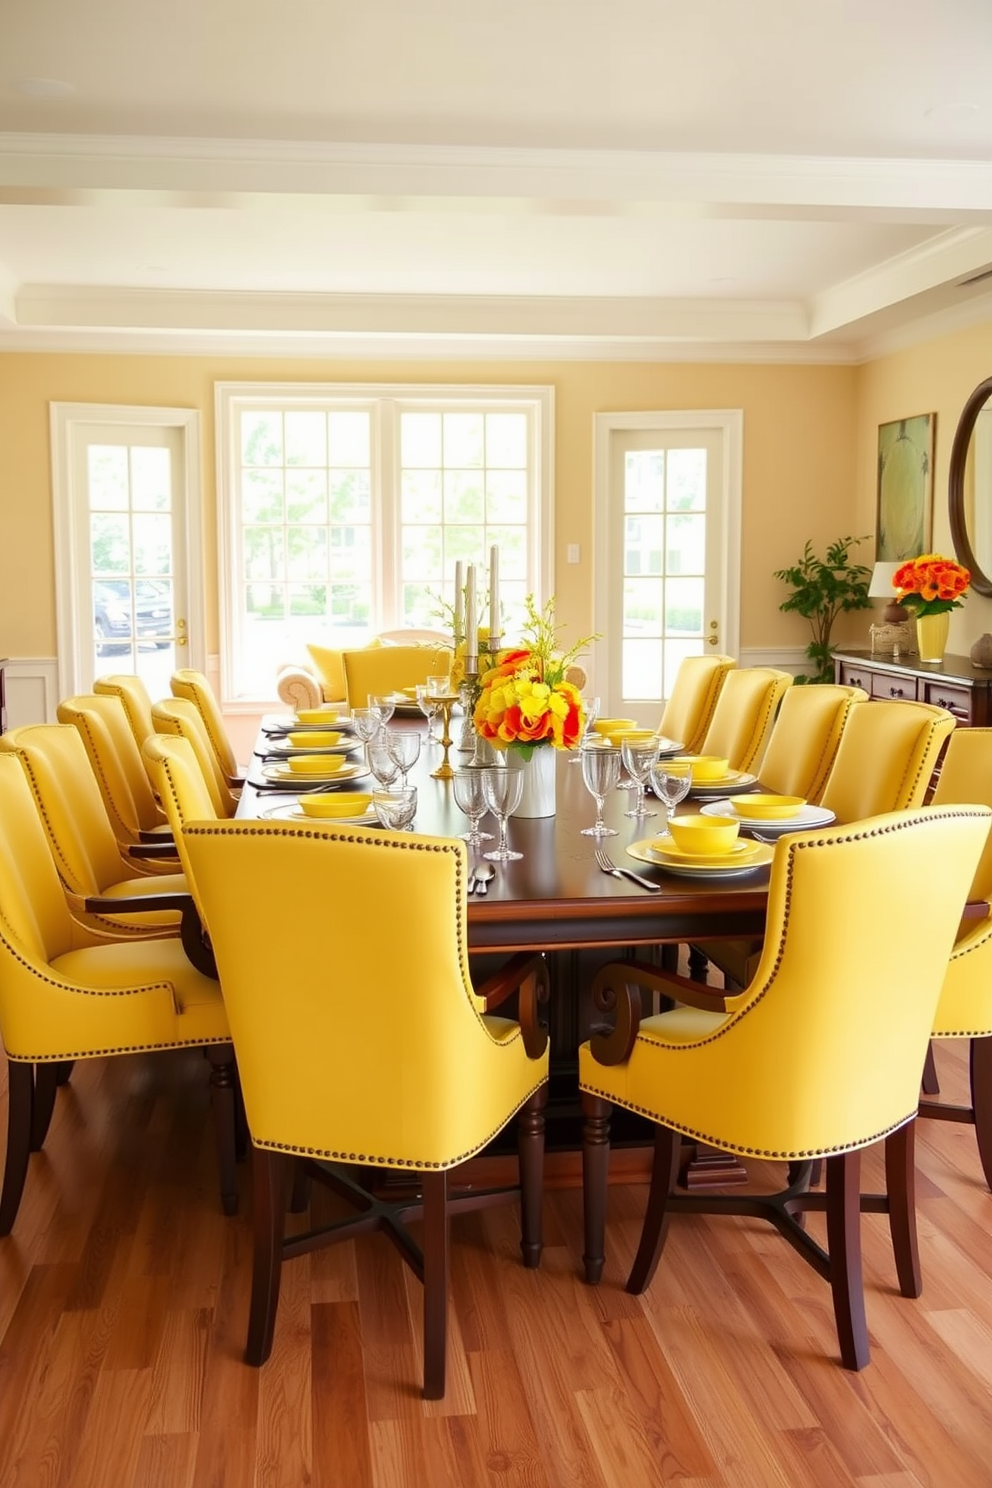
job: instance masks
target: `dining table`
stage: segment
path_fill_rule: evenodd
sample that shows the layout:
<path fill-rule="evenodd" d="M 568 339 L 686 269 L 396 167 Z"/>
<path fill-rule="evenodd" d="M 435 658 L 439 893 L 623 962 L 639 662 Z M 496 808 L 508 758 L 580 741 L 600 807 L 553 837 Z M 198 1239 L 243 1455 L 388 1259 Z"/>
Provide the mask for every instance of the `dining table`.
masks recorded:
<path fill-rule="evenodd" d="M 628 816 L 634 791 L 615 788 L 606 800 L 604 820 L 617 834 L 599 839 L 582 834 L 595 820 L 595 804 L 574 751 L 557 751 L 555 814 L 537 818 L 509 817 L 508 842 L 521 858 L 498 864 L 484 895 L 472 894 L 466 899 L 469 954 L 483 976 L 511 952 L 546 952 L 550 984 L 549 1025 L 551 1065 L 547 1145 L 577 1152 L 579 1147 L 577 1047 L 604 1018 L 593 1002 L 590 984 L 602 963 L 626 954 L 646 955 L 672 967 L 678 945 L 717 938 L 759 938 L 763 934 L 768 884 L 768 864 L 730 876 L 682 877 L 644 860 L 644 847 L 664 831 L 664 808 L 649 790 L 645 804 L 652 815 Z M 238 817 L 300 820 L 303 788 L 271 777 L 288 773 L 277 765 L 287 752 L 285 734 L 292 721 L 284 715 L 264 716 L 238 807 Z M 468 830 L 468 819 L 455 803 L 452 780 L 433 777 L 442 756 L 441 746 L 430 741 L 423 717 L 404 714 L 392 717 L 388 727 L 415 730 L 422 736 L 420 756 L 408 776 L 418 790 L 413 832 L 456 838 Z M 597 864 L 596 847 L 605 848 L 614 863 L 632 869 L 657 886 L 657 892 L 607 873 Z M 614 1142 L 643 1146 L 650 1139 L 648 1125 L 635 1117 L 615 1129 Z M 469 853 L 470 867 L 495 845 L 496 827 L 488 816 L 481 823 L 494 840 Z M 348 789 L 372 790 L 375 781 L 360 774 L 345 781 Z M 451 748 L 451 762 L 456 769 L 468 767 L 469 753 Z M 678 813 L 697 811 L 702 802 L 688 799 Z M 348 757 L 363 771 L 360 749 Z M 380 830 L 375 824 L 346 830 Z"/>

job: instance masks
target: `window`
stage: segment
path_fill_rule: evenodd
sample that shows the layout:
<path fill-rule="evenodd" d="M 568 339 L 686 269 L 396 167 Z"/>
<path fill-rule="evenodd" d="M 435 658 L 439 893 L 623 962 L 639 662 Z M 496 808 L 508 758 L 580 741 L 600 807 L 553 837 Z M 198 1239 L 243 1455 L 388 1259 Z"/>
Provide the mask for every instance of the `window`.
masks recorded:
<path fill-rule="evenodd" d="M 307 641 L 342 647 L 363 645 L 378 630 L 405 627 L 447 628 L 438 604 L 451 601 L 456 562 L 486 564 L 491 544 L 499 545 L 501 589 L 506 629 L 515 630 L 529 592 L 541 599 L 550 592 L 551 435 L 552 393 L 548 388 L 397 387 L 227 384 L 218 386 L 219 474 L 222 588 L 222 684 L 225 698 L 236 702 L 271 697 L 276 670 L 281 663 L 304 658 Z"/>

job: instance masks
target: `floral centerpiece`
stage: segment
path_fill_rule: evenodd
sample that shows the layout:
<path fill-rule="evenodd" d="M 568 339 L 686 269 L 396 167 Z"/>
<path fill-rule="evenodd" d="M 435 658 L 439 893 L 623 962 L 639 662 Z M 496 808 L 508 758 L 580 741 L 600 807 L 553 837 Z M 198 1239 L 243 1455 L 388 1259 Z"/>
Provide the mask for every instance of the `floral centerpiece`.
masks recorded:
<path fill-rule="evenodd" d="M 586 723 L 580 688 L 567 676 L 578 654 L 592 638 L 586 638 L 564 652 L 558 647 L 553 598 L 539 611 L 532 597 L 528 595 L 521 644 L 489 656 L 489 668 L 480 672 L 473 717 L 477 733 L 497 750 L 512 750 L 528 761 L 536 750 L 545 746 L 566 751 L 578 745 Z"/>
<path fill-rule="evenodd" d="M 898 593 L 899 600 L 918 617 L 946 613 L 960 606 L 971 579 L 970 571 L 952 560 L 936 554 L 927 554 L 907 561 L 898 568 L 892 578 L 892 586 Z"/>
<path fill-rule="evenodd" d="M 903 563 L 893 574 L 892 583 L 900 602 L 916 615 L 918 651 L 922 662 L 938 662 L 942 660 L 947 641 L 950 611 L 960 606 L 971 579 L 970 571 L 957 563 L 938 554 L 926 554 Z"/>

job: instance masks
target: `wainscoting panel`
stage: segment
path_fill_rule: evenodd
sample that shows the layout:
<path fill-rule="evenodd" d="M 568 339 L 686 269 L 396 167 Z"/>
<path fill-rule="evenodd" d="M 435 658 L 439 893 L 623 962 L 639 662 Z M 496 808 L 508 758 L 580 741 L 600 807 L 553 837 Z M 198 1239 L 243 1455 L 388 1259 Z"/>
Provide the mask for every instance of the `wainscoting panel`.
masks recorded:
<path fill-rule="evenodd" d="M 56 711 L 58 701 L 58 664 L 56 658 L 22 658 L 8 658 L 4 667 L 7 722 L 9 728 L 40 722 L 57 722 Z"/>

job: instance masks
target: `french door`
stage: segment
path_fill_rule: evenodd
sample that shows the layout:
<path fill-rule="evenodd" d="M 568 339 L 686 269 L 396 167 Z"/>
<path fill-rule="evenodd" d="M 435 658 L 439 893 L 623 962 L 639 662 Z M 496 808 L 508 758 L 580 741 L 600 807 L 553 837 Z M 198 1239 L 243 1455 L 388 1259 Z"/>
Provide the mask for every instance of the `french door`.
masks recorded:
<path fill-rule="evenodd" d="M 658 718 L 682 659 L 709 651 L 735 654 L 738 648 L 741 415 L 736 409 L 693 412 L 597 415 L 596 424 L 596 629 L 600 636 L 595 684 L 604 712 L 652 724 Z"/>
<path fill-rule="evenodd" d="M 168 694 L 170 673 L 179 666 L 204 667 L 198 581 L 191 583 L 191 565 L 199 567 L 196 415 L 184 410 L 53 405 L 60 696 L 90 689 L 95 676 L 112 671 L 140 675 L 154 698 Z"/>

